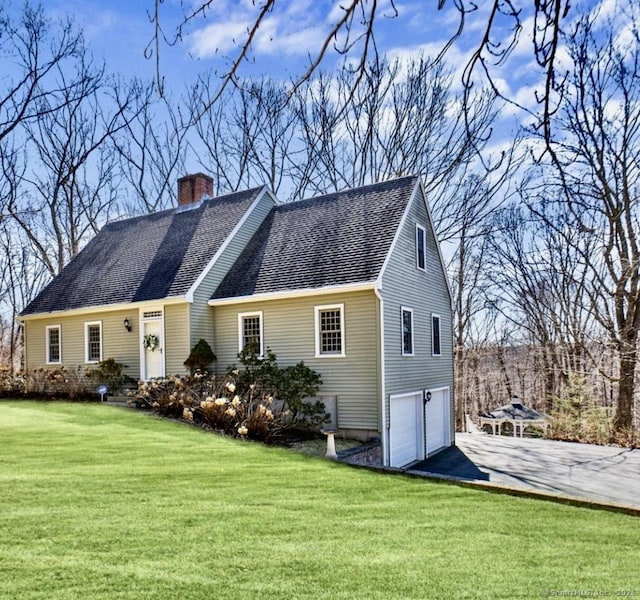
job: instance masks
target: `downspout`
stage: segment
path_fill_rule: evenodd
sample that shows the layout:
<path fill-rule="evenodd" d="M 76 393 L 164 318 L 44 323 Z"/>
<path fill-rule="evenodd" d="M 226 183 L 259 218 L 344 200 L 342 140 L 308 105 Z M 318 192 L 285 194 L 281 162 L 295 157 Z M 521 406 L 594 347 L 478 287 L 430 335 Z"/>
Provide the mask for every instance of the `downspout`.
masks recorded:
<path fill-rule="evenodd" d="M 379 303 L 379 324 L 380 356 L 380 390 L 381 412 L 381 450 L 383 466 L 388 466 L 389 462 L 388 453 L 388 430 L 386 416 L 386 400 L 385 377 L 385 358 L 384 315 L 384 301 L 380 291 L 380 287 L 375 286 L 374 291 Z"/>

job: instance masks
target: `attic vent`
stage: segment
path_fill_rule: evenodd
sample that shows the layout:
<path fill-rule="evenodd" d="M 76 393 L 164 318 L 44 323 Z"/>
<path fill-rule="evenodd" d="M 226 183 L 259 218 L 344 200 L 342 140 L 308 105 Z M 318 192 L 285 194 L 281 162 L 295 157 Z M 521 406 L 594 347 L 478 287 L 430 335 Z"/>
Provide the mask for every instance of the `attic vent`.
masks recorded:
<path fill-rule="evenodd" d="M 155 311 L 151 311 L 143 312 L 143 319 L 161 318 L 163 314 L 161 310 L 157 310 Z"/>

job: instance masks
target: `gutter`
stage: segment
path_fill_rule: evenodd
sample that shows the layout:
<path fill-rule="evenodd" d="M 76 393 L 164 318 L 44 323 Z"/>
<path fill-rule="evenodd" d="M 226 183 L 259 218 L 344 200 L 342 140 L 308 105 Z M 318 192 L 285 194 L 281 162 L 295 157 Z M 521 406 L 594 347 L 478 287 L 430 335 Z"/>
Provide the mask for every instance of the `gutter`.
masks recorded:
<path fill-rule="evenodd" d="M 251 295 L 214 299 L 208 301 L 208 306 L 221 306 L 273 300 L 297 298 L 323 295 L 354 292 L 372 290 L 377 293 L 377 281 L 371 281 L 369 282 L 328 286 L 313 288 L 305 288 L 262 293 Z"/>
<path fill-rule="evenodd" d="M 111 304 L 90 306 L 66 310 L 60 310 L 45 312 L 33 313 L 26 315 L 19 315 L 15 318 L 20 322 L 60 316 L 70 316 L 99 313 L 103 313 L 126 310 L 134 308 L 142 308 L 150 306 L 181 304 L 189 301 L 185 296 L 175 296 L 169 297 L 137 302 L 124 302 Z"/>

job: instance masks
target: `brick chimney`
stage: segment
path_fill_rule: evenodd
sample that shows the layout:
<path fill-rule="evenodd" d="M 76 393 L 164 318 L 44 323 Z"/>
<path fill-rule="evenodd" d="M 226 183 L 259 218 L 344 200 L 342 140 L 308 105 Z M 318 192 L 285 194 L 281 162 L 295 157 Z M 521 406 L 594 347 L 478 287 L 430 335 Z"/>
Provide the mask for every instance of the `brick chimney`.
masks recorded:
<path fill-rule="evenodd" d="M 198 202 L 204 197 L 213 197 L 213 178 L 203 173 L 196 173 L 179 178 L 177 182 L 178 188 L 178 206 L 184 206 Z"/>

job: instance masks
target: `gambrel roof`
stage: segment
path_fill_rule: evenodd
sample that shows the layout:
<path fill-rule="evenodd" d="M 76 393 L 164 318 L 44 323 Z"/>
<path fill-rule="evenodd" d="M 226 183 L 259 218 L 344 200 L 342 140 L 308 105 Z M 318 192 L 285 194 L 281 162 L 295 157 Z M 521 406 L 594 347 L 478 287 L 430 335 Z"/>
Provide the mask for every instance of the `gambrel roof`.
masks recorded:
<path fill-rule="evenodd" d="M 409 176 L 385 182 L 339 192 L 274 207 L 213 295 L 213 300 L 279 292 L 374 282 L 379 275 L 405 210 L 418 184 L 418 176 Z"/>
<path fill-rule="evenodd" d="M 235 228 L 252 204 L 265 188 L 261 187 L 206 200 L 190 207 L 169 210 L 109 223 L 97 235 L 25 309 L 21 315 L 70 310 L 87 307 L 146 301 L 185 295 Z"/>

